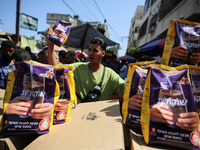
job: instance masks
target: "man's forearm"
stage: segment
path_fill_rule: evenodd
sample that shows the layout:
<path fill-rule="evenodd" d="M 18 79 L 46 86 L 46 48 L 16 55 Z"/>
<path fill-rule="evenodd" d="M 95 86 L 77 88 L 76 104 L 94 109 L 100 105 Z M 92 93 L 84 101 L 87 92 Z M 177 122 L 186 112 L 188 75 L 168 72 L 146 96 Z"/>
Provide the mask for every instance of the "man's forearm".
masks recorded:
<path fill-rule="evenodd" d="M 52 44 L 48 44 L 48 64 L 53 65 L 57 65 L 57 62 L 54 50 L 54 45 Z"/>

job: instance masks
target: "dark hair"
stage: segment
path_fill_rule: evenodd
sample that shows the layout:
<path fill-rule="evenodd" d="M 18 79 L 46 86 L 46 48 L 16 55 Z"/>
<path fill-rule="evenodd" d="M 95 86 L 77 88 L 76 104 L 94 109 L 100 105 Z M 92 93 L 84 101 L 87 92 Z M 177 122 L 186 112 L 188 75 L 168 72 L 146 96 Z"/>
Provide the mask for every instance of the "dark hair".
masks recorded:
<path fill-rule="evenodd" d="M 31 58 L 30 54 L 27 50 L 23 49 L 20 47 L 16 47 L 14 52 L 12 56 L 12 59 L 15 59 L 16 62 L 27 61 L 31 60 Z"/>
<path fill-rule="evenodd" d="M 28 46 L 26 46 L 25 49 L 26 50 L 30 53 L 31 53 L 31 48 Z"/>
<path fill-rule="evenodd" d="M 90 42 L 90 44 L 96 44 L 100 45 L 103 51 L 107 51 L 106 50 L 107 45 L 104 40 L 98 37 L 93 38 Z"/>
<path fill-rule="evenodd" d="M 3 41 L 1 44 L 1 48 L 5 47 L 10 48 L 15 48 L 15 42 L 11 41 Z"/>
<path fill-rule="evenodd" d="M 113 54 L 112 57 L 113 59 L 117 58 L 117 55 Z"/>
<path fill-rule="evenodd" d="M 69 50 L 71 51 L 67 51 L 66 55 L 67 55 L 71 57 L 75 57 L 75 61 L 78 62 L 80 62 L 79 58 L 77 56 L 75 51 Z"/>
<path fill-rule="evenodd" d="M 64 60 L 67 53 L 65 50 L 61 50 L 61 52 L 60 50 L 58 54 L 60 58 L 61 56 Z"/>
<path fill-rule="evenodd" d="M 65 53 L 71 57 L 77 57 L 76 54 L 76 52 L 74 51 L 67 51 L 69 52 Z"/>
<path fill-rule="evenodd" d="M 45 56 L 45 52 L 43 50 L 39 52 L 38 55 L 39 56 Z"/>
<path fill-rule="evenodd" d="M 48 47 L 45 47 L 42 51 L 46 54 L 48 54 Z"/>
<path fill-rule="evenodd" d="M 46 56 L 44 55 L 48 54 L 48 50 L 49 49 L 45 48 L 44 49 L 40 51 L 37 55 L 40 56 L 38 55 L 42 56 Z"/>

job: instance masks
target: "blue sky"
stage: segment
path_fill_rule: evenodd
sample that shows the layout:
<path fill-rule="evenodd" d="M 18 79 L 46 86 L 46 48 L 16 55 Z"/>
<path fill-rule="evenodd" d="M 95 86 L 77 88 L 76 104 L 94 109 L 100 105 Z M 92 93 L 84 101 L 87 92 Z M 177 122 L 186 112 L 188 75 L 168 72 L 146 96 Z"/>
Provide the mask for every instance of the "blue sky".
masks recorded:
<path fill-rule="evenodd" d="M 138 5 L 144 6 L 145 0 L 21 0 L 21 13 L 23 13 L 38 19 L 38 31 L 44 31 L 50 26 L 46 22 L 47 13 L 70 14 L 71 16 L 78 15 L 81 21 L 90 22 L 95 22 L 95 21 L 103 23 L 105 18 L 107 21 L 108 27 L 108 31 L 110 35 L 110 39 L 120 44 L 121 48 L 118 53 L 119 56 L 123 56 L 126 52 L 129 30 L 132 18 L 134 17 L 135 11 Z M 3 24 L 4 25 L 0 24 L 0 29 L 6 32 L 11 33 L 15 33 L 16 15 L 17 0 L 0 0 L 0 18 Z M 20 29 L 20 35 L 23 35 L 27 37 L 34 36 L 38 39 L 41 39 L 37 32 L 37 31 L 33 31 L 21 28 Z"/>

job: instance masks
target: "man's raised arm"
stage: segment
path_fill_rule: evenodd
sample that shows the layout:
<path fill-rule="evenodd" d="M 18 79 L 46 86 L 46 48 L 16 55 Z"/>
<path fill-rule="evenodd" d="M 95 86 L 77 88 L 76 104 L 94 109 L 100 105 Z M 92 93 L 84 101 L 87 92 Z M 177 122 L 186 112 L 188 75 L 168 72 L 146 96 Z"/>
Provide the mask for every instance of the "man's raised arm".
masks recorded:
<path fill-rule="evenodd" d="M 54 44 L 53 44 L 48 41 L 47 40 L 48 45 L 47 43 L 48 49 L 48 64 L 53 65 L 57 65 L 58 63 L 56 59 L 55 53 L 54 50 Z M 52 28 L 48 28 L 48 31 L 45 35 L 45 36 L 50 35 L 54 34 L 53 33 L 53 32 Z"/>

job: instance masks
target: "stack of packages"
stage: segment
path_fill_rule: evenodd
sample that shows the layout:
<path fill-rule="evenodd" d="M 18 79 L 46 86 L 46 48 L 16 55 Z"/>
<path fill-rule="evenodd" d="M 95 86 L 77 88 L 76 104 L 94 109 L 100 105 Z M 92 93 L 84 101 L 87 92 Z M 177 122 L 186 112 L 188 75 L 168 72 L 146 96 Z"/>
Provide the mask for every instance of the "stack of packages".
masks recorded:
<path fill-rule="evenodd" d="M 69 120 L 71 111 L 73 106 L 76 99 L 75 92 L 75 85 L 74 83 L 72 67 L 66 66 L 59 67 L 55 66 L 46 65 L 31 61 L 27 62 L 22 62 L 17 65 L 17 68 L 9 73 L 7 85 L 3 102 L 4 104 L 4 113 L 1 122 L 1 127 L 0 135 L 19 134 L 41 134 L 48 133 L 51 129 L 53 124 L 63 123 Z"/>
<path fill-rule="evenodd" d="M 138 67 L 132 67 L 135 68 L 132 72 L 138 72 L 133 74 L 129 74 L 130 79 L 127 83 L 124 96 L 123 113 L 123 120 L 125 124 L 130 127 L 133 131 L 137 131 L 141 129 L 144 139 L 147 144 L 158 145 L 167 145 L 185 149 L 199 149 L 199 130 L 200 96 L 199 92 L 200 86 L 200 67 L 188 65 L 180 65 L 188 62 L 180 62 L 188 60 L 169 59 L 173 45 L 185 45 L 190 54 L 199 52 L 200 23 L 191 22 L 183 20 L 172 20 L 168 32 L 165 44 L 164 52 L 162 57 L 161 64 L 158 65 L 154 64 L 149 65 L 147 70 L 143 70 Z M 141 87 L 141 77 L 146 80 L 143 89 Z M 176 67 L 167 66 L 168 64 L 176 65 Z M 135 83 L 130 80 L 136 80 Z"/>
<path fill-rule="evenodd" d="M 134 131 L 140 133 L 141 133 L 141 121 L 140 123 L 141 110 L 143 94 L 144 86 L 146 79 L 148 69 L 147 66 L 151 64 L 157 63 L 156 59 L 155 61 L 146 61 L 137 63 L 133 63 L 129 64 L 129 66 L 127 76 L 127 80 L 123 98 L 123 104 L 122 108 L 123 114 L 123 123 L 124 123 L 126 127 L 128 127 Z"/>
<path fill-rule="evenodd" d="M 21 62 L 16 65 L 16 69 L 10 72 L 9 73 L 6 89 L 3 102 L 4 107 L 4 111 L 1 122 L 0 127 L 0 135 L 25 134 L 41 134 L 48 133 L 52 128 L 53 124 L 57 124 L 64 123 L 69 120 L 72 108 L 76 107 L 77 101 L 75 93 L 75 87 L 73 69 L 71 66 L 64 65 L 62 66 L 53 66 L 47 65 L 32 61 L 28 61 L 26 62 Z M 58 20 L 53 27 L 55 33 L 59 32 L 58 33 L 57 38 L 61 34 L 65 34 L 63 41 L 53 39 L 50 37 L 52 36 L 48 37 L 49 41 L 59 46 L 63 45 L 67 39 L 71 28 L 71 23 L 67 23 L 63 21 Z"/>

